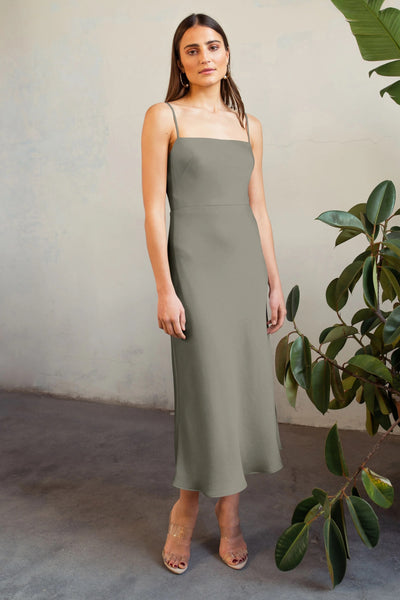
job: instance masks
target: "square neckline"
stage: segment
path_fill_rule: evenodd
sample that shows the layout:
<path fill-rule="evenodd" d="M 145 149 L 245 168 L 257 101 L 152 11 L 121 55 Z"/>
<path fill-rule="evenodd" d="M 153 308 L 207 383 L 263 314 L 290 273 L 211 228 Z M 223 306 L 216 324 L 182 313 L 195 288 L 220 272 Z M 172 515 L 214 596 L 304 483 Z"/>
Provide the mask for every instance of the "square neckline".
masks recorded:
<path fill-rule="evenodd" d="M 226 138 L 203 137 L 195 136 L 181 136 L 177 137 L 170 150 L 168 154 L 168 158 L 170 157 L 174 148 L 176 144 L 179 140 L 211 140 L 221 142 L 219 141 L 226 142 L 236 142 L 248 145 L 254 158 L 252 147 L 250 142 L 246 140 L 241 140 Z"/>

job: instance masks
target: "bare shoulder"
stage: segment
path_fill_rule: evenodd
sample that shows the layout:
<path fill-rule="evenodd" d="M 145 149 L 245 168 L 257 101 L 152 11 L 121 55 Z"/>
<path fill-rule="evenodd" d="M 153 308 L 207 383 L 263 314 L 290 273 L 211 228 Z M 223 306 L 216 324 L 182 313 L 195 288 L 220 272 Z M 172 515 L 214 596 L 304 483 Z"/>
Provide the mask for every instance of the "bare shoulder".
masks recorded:
<path fill-rule="evenodd" d="M 255 116 L 248 113 L 247 113 L 249 124 L 249 128 L 251 128 L 251 130 L 259 135 L 262 133 L 262 125 L 260 120 Z"/>
<path fill-rule="evenodd" d="M 169 139 L 174 126 L 171 109 L 166 102 L 159 102 L 149 106 L 145 114 L 143 126 L 143 136 L 150 136 L 151 138 L 160 140 L 164 139 Z"/>
<path fill-rule="evenodd" d="M 171 110 L 169 106 L 168 106 L 166 102 L 159 102 L 151 105 L 146 111 L 145 116 L 145 120 L 150 121 L 156 123 L 162 123 L 166 121 L 171 114 Z"/>

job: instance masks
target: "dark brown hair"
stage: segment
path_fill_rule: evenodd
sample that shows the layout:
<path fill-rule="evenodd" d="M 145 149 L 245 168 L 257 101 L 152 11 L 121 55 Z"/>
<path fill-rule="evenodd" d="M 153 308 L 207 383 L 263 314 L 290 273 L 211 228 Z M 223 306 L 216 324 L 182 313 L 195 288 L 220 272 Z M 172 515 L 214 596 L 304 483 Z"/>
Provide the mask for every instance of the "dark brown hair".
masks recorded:
<path fill-rule="evenodd" d="M 195 25 L 205 26 L 214 30 L 221 35 L 226 50 L 229 49 L 228 41 L 225 33 L 219 23 L 211 17 L 203 13 L 197 14 L 193 13 L 180 22 L 173 37 L 172 48 L 170 78 L 165 101 L 172 101 L 185 96 L 190 88 L 182 86 L 180 79 L 180 70 L 178 64 L 180 57 L 179 47 L 181 39 L 186 30 Z M 244 115 L 245 111 L 243 102 L 237 86 L 233 80 L 231 74 L 225 79 L 221 79 L 221 96 L 224 104 L 238 113 L 238 120 L 244 128 Z M 231 53 L 229 53 L 227 72 L 230 72 L 230 61 Z M 182 72 L 182 79 L 186 76 Z"/>

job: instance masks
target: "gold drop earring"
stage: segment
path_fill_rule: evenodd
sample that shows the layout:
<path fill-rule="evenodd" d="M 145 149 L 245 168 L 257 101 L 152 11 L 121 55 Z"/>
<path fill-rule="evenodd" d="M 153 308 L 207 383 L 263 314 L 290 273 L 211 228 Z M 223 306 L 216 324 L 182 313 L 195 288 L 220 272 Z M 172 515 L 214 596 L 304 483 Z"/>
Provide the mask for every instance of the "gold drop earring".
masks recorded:
<path fill-rule="evenodd" d="M 185 87 L 189 87 L 189 83 L 186 83 L 186 85 L 183 81 L 182 76 L 182 71 L 180 71 L 180 81 L 182 86 Z"/>

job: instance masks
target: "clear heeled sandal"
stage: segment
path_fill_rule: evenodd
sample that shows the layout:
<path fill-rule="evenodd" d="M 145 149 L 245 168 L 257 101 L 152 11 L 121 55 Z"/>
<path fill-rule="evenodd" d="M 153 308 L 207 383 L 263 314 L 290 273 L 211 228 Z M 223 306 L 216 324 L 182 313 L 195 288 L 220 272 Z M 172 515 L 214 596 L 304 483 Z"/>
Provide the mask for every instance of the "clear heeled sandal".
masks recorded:
<path fill-rule="evenodd" d="M 162 553 L 163 561 L 166 567 L 171 571 L 177 574 L 182 574 L 187 570 L 189 562 L 190 554 L 188 553 L 183 553 L 179 554 L 171 552 L 166 552 L 163 548 Z M 193 533 L 193 528 L 181 525 L 170 521 L 167 535 L 170 535 L 183 541 L 190 541 Z"/>
<path fill-rule="evenodd" d="M 244 548 L 240 550 L 228 550 L 221 554 L 219 554 L 224 563 L 230 567 L 237 570 L 241 569 L 248 563 L 248 551 L 246 543 Z M 242 534 L 239 523 L 238 525 L 227 527 L 220 527 L 221 539 L 225 539 L 234 547 L 235 538 L 238 538 Z"/>

